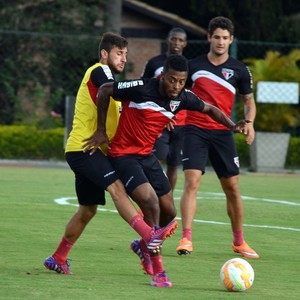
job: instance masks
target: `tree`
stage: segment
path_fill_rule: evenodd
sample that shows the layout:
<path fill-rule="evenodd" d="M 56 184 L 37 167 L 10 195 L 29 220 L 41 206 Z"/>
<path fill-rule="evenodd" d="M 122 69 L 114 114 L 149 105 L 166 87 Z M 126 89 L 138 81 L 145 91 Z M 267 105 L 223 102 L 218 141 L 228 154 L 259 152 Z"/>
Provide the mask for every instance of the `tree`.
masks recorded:
<path fill-rule="evenodd" d="M 55 99 L 50 98 L 55 95 L 56 89 L 63 87 L 65 94 L 75 94 L 81 79 L 83 71 L 91 61 L 98 60 L 97 48 L 101 32 L 94 24 L 99 18 L 100 5 L 105 1 L 56 0 L 41 0 L 37 1 L 0 1 L 0 46 L 0 56 L 4 59 L 1 63 L 0 82 L 0 124 L 11 124 L 15 122 L 21 122 L 29 118 L 36 119 L 44 110 L 45 106 L 50 106 Z M 87 33 L 91 36 L 96 38 L 87 37 Z"/>
<path fill-rule="evenodd" d="M 236 30 L 235 35 L 242 40 L 254 40 L 298 43 L 300 39 L 299 25 L 300 5 L 300 1 L 288 0 L 219 0 L 201 1 L 195 0 L 179 1 L 167 0 L 163 1 L 149 0 L 141 0 L 141 1 L 162 9 L 179 15 L 184 18 L 190 20 L 200 26 L 206 28 L 210 19 L 217 16 L 221 16 L 230 17 L 236 26 Z"/>
<path fill-rule="evenodd" d="M 120 34 L 121 30 L 121 24 L 122 4 L 122 0 L 110 0 L 105 3 L 104 21 L 104 26 L 105 30 L 103 31 L 111 31 Z"/>
<path fill-rule="evenodd" d="M 254 89 L 257 85 L 257 82 L 262 81 L 289 82 L 300 82 L 300 72 L 298 64 L 300 61 L 300 50 L 294 50 L 286 55 L 280 55 L 280 53 L 272 51 L 267 52 L 265 59 L 248 59 L 244 61 L 249 67 L 252 73 Z M 257 103 L 257 109 L 258 113 L 255 122 L 257 129 L 261 131 L 282 132 L 286 129 L 295 127 L 300 123 L 299 114 L 297 109 L 291 105 L 285 104 Z"/>

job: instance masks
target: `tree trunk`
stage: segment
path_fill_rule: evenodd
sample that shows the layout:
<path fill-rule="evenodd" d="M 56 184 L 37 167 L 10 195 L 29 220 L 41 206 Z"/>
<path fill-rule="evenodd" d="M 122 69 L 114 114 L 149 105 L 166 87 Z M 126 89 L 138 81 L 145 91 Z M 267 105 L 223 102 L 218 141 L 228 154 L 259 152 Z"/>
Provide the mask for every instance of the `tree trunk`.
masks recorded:
<path fill-rule="evenodd" d="M 121 30 L 121 24 L 122 4 L 122 0 L 107 0 L 106 3 L 105 7 L 104 22 L 104 28 L 106 32 L 109 31 L 120 34 Z"/>

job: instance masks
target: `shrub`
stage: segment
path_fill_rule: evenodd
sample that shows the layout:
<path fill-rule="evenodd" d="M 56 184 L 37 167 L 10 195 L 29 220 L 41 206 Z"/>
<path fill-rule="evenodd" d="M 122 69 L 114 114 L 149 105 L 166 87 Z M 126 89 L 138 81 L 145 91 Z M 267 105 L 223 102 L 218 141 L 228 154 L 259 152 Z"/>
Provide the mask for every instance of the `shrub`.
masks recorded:
<path fill-rule="evenodd" d="M 265 59 L 247 59 L 243 61 L 248 65 L 253 77 L 254 93 L 256 93 L 257 82 L 262 81 L 287 82 L 300 82 L 300 76 L 299 68 L 298 64 L 300 59 L 300 49 L 295 49 L 286 55 L 282 55 L 278 52 L 274 51 L 267 51 Z M 257 115 L 255 121 L 256 131 L 283 132 L 287 129 L 292 129 L 299 126 L 299 118 L 298 120 L 299 110 L 291 105 L 287 104 L 261 103 L 257 103 Z M 242 107 L 239 105 L 238 111 L 241 112 Z"/>
<path fill-rule="evenodd" d="M 244 135 L 240 134 L 235 134 L 235 142 L 237 150 L 239 157 L 240 166 L 243 168 L 250 166 L 250 151 L 249 146 L 246 142 L 246 138 Z"/>
<path fill-rule="evenodd" d="M 58 128 L 43 130 L 38 129 L 34 126 L 27 126 L 22 125 L 18 126 L 0 126 L 0 158 L 11 159 L 19 159 L 64 160 L 64 151 L 63 147 L 64 135 L 64 128 Z"/>
<path fill-rule="evenodd" d="M 287 168 L 296 169 L 300 169 L 300 150 L 299 152 L 300 146 L 300 138 L 295 137 L 291 137 L 290 139 L 287 156 L 286 161 L 286 166 Z"/>
<path fill-rule="evenodd" d="M 12 125 L 10 126 L 0 126 L 0 159 L 21 159 L 44 160 L 65 160 L 63 146 L 65 129 L 61 127 L 52 129 L 43 129 L 32 126 L 19 125 L 19 126 Z M 300 149 L 300 138 L 296 137 L 291 137 L 289 145 L 286 166 L 287 168 L 296 169 L 300 169 L 300 152 L 297 150 Z M 235 141 L 240 162 L 241 167 L 244 168 L 250 166 L 250 149 L 245 140 L 246 136 L 239 134 L 235 134 Z"/>

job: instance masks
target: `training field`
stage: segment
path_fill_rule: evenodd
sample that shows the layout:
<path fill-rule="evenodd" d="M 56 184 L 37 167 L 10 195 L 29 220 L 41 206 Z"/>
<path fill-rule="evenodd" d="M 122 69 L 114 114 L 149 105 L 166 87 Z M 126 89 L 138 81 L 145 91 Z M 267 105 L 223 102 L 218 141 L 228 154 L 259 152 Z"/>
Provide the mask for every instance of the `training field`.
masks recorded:
<path fill-rule="evenodd" d="M 66 223 L 76 209 L 73 173 L 67 168 L 55 168 L 4 166 L 0 168 L 0 209 L 1 221 L 0 244 L 0 299 L 82 299 L 86 300 L 93 299 L 152 299 L 204 299 L 242 299 L 265 300 L 300 299 L 300 176 L 291 174 L 279 175 L 248 173 L 240 176 L 240 188 L 244 199 L 245 221 L 245 239 L 262 257 L 257 260 L 246 259 L 251 263 L 255 272 L 254 285 L 245 293 L 231 293 L 224 290 L 219 281 L 219 271 L 224 262 L 233 257 L 239 257 L 231 249 L 231 231 L 225 207 L 225 200 L 216 177 L 213 172 L 208 172 L 203 178 L 201 191 L 198 198 L 198 210 L 193 230 L 194 251 L 192 255 L 181 257 L 175 253 L 181 231 L 181 223 L 176 234 L 163 244 L 164 264 L 173 286 L 169 289 L 159 289 L 150 286 L 151 277 L 143 274 L 140 267 L 138 257 L 129 250 L 130 241 L 138 236 L 117 214 L 109 197 L 106 206 L 101 209 L 89 225 L 71 252 L 71 269 L 75 275 L 62 275 L 46 270 L 43 265 L 43 260 L 53 253 L 61 238 Z M 179 201 L 183 185 L 183 177 L 181 173 L 174 199 L 179 210 Z"/>

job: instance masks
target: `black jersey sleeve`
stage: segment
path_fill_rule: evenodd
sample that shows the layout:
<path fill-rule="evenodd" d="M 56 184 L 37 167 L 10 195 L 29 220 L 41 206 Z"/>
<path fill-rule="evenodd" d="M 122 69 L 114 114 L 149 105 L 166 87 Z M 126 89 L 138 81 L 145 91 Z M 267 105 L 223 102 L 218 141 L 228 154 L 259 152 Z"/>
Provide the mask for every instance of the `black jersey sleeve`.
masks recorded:
<path fill-rule="evenodd" d="M 252 75 L 249 69 L 246 65 L 242 65 L 241 69 L 240 70 L 240 74 L 239 79 L 237 83 L 238 87 L 237 85 L 238 90 L 241 95 L 246 95 L 252 93 Z"/>
<path fill-rule="evenodd" d="M 118 81 L 114 82 L 113 87 L 113 98 L 120 100 L 128 100 L 136 102 L 142 102 L 143 100 L 143 92 L 144 82 L 141 78 L 141 80 L 134 80 Z"/>
<path fill-rule="evenodd" d="M 194 94 L 192 91 L 185 89 L 184 92 L 184 98 L 183 105 L 183 109 L 189 110 L 202 112 L 204 108 L 205 104 L 204 101 Z"/>
<path fill-rule="evenodd" d="M 114 81 L 114 76 L 109 67 L 105 65 L 103 65 L 94 69 L 91 74 L 91 80 L 94 85 L 98 87 L 107 82 Z"/>

